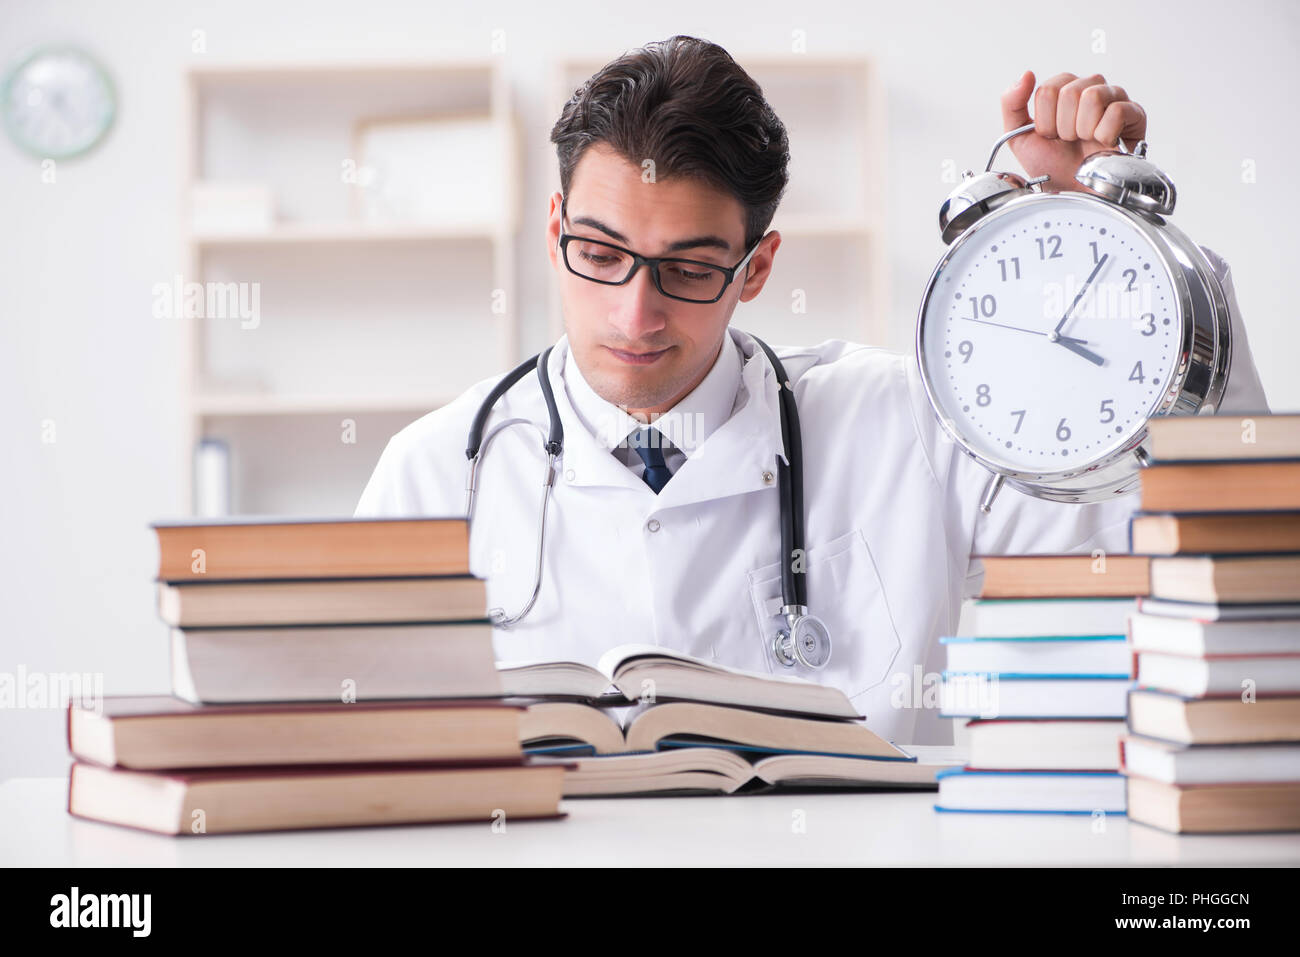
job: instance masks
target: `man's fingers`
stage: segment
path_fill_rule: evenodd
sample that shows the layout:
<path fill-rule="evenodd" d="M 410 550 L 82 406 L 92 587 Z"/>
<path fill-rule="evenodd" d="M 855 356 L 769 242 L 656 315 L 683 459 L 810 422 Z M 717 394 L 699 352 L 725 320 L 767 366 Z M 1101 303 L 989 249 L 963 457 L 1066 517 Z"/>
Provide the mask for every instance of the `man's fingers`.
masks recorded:
<path fill-rule="evenodd" d="M 1051 140 L 1058 138 L 1057 125 L 1057 104 L 1061 88 L 1077 78 L 1074 74 L 1062 73 L 1050 79 L 1040 86 L 1035 95 L 1035 133 Z"/>
<path fill-rule="evenodd" d="M 1107 84 L 1102 74 L 1080 77 L 1068 72 L 1057 74 L 1036 88 L 1033 71 L 1026 71 L 1001 95 L 1001 109 L 1005 132 L 1030 123 L 1029 100 L 1034 99 L 1034 115 L 1032 119 L 1037 134 L 1047 139 L 1060 139 L 1068 141 L 1096 141 L 1113 148 L 1121 138 L 1130 146 L 1146 136 L 1146 115 L 1142 107 L 1129 99 L 1125 90 L 1120 86 Z"/>
<path fill-rule="evenodd" d="M 1004 127 L 1004 132 L 1026 125 L 1030 120 L 1028 108 L 1029 97 L 1034 87 L 1035 80 L 1032 71 L 1025 71 L 1015 83 L 1001 96 L 1001 108 Z"/>
<path fill-rule="evenodd" d="M 1077 140 L 1086 141 L 1096 139 L 1095 131 L 1103 116 L 1112 103 L 1126 101 L 1128 97 L 1122 87 L 1111 85 L 1097 84 L 1085 88 L 1080 95 L 1075 128 Z"/>
<path fill-rule="evenodd" d="M 1099 73 L 1088 77 L 1077 78 L 1064 84 L 1059 91 L 1056 104 L 1056 124 L 1058 137 L 1067 141 L 1074 141 L 1079 138 L 1078 129 L 1078 118 L 1081 96 L 1086 89 L 1097 86 L 1105 86 L 1105 80 Z"/>
<path fill-rule="evenodd" d="M 1145 137 L 1147 121 L 1145 110 L 1137 103 L 1126 99 L 1116 101 L 1109 104 L 1093 133 L 1093 139 L 1108 146 L 1114 146 L 1120 136 L 1129 148 Z"/>

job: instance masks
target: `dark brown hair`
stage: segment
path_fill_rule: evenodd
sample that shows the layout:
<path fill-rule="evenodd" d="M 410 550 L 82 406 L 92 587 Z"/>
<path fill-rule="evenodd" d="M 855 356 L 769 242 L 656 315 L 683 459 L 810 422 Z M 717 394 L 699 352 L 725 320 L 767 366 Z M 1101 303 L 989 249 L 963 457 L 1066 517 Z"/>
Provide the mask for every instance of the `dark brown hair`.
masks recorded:
<path fill-rule="evenodd" d="M 734 196 L 745 208 L 745 247 L 746 251 L 767 231 L 788 181 L 789 144 L 784 126 L 764 98 L 760 87 L 721 46 L 698 38 L 680 35 L 629 52 L 605 65 L 572 94 L 552 130 L 549 140 L 556 144 L 562 191 L 567 196 L 577 163 L 589 145 L 602 142 L 639 167 L 645 159 L 653 159 L 656 179 L 679 176 L 698 179 Z"/>

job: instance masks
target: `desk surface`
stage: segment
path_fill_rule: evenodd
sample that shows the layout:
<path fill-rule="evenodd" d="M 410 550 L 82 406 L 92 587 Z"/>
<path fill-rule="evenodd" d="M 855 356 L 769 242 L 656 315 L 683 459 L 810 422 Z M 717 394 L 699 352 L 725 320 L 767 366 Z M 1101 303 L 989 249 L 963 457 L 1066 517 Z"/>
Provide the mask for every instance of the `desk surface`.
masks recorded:
<path fill-rule="evenodd" d="M 172 838 L 74 818 L 66 813 L 66 778 L 18 778 L 0 783 L 0 864 L 14 866 L 429 866 L 608 865 L 613 861 L 644 866 L 675 865 L 1074 865 L 1079 866 L 1300 864 L 1300 835 L 1177 836 L 1111 816 L 1097 833 L 1089 816 L 938 813 L 932 810 L 936 792 L 832 793 L 705 797 L 565 799 L 561 806 L 570 816 L 559 820 L 507 822 L 504 833 L 494 833 L 488 823 L 363 828 Z M 803 833 L 793 826 L 802 811 Z"/>

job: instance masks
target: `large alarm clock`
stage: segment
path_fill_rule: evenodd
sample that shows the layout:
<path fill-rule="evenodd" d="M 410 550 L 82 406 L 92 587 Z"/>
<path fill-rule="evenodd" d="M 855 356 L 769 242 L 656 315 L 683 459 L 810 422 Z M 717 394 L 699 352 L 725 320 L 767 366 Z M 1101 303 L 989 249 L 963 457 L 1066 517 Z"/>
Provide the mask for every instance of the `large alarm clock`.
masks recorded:
<path fill-rule="evenodd" d="M 931 274 L 919 310 L 916 338 L 917 359 L 929 399 L 946 432 L 991 474 L 980 505 L 986 513 L 1004 483 L 1040 498 L 1065 502 L 1097 501 L 1134 490 L 1148 458 L 1144 445 L 1147 421 L 1156 415 L 1213 414 L 1225 391 L 1230 358 L 1230 322 L 1225 295 L 1204 252 L 1166 219 L 1175 207 L 1175 186 L 1146 158 L 1147 142 L 1091 154 L 1079 168 L 1075 181 L 1095 192 L 1042 190 L 1047 177 L 1030 179 L 991 170 L 998 150 L 1009 138 L 1035 129 L 1032 123 L 1007 133 L 996 142 L 984 174 L 967 172 L 940 210 L 940 230 L 949 246 Z"/>

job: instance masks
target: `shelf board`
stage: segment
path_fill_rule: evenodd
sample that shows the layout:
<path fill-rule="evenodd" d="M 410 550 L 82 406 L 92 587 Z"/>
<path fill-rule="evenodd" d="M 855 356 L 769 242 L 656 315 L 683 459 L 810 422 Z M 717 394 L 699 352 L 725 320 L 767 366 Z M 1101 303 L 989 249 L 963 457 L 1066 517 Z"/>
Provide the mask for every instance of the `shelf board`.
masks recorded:
<path fill-rule="evenodd" d="M 240 416 L 429 411 L 445 405 L 451 400 L 445 396 L 417 394 L 409 395 L 318 394 L 212 393 L 196 395 L 193 399 L 194 413 L 203 416 Z"/>
<path fill-rule="evenodd" d="M 373 224 L 345 223 L 300 223 L 278 225 L 266 230 L 196 233 L 190 238 L 197 246 L 208 248 L 312 244 L 347 244 L 413 242 L 434 242 L 466 239 L 497 240 L 503 237 L 503 227 L 479 224 L 437 226 L 420 224 Z"/>

